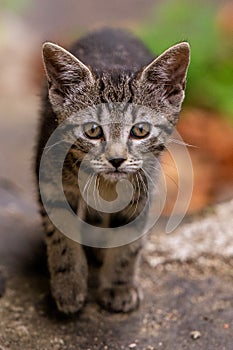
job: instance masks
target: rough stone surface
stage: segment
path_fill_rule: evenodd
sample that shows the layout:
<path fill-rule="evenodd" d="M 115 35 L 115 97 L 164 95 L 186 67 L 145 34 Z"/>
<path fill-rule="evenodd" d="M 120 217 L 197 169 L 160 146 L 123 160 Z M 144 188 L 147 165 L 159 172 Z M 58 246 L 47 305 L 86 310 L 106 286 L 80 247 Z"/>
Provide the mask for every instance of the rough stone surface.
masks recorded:
<path fill-rule="evenodd" d="M 32 203 L 19 192 L 9 183 L 1 186 L 1 204 L 0 225 L 0 276 L 6 276 L 6 291 L 0 299 L 0 349 L 9 350 L 85 350 L 108 349 L 115 350 L 124 349 L 155 350 L 159 349 L 168 350 L 174 349 L 174 343 L 177 349 L 232 350 L 233 302 L 232 292 L 233 288 L 232 223 L 232 202 L 219 205 L 212 212 L 196 218 L 194 222 L 187 223 L 170 235 L 163 234 L 161 228 L 153 231 L 142 258 L 141 282 L 144 298 L 139 309 L 129 314 L 111 314 L 101 309 L 95 302 L 91 294 L 82 312 L 71 317 L 65 317 L 57 311 L 49 292 L 49 281 L 46 266 L 46 258 L 39 221 Z"/>
<path fill-rule="evenodd" d="M 204 262 L 205 256 L 217 256 L 219 255 L 226 258 L 233 256 L 233 199 L 232 201 L 218 205 L 205 213 L 203 218 L 199 217 L 195 217 L 193 223 L 185 223 L 182 227 L 171 234 L 158 234 L 153 235 L 150 243 L 148 244 L 147 249 L 150 252 L 157 252 L 156 256 L 152 259 L 149 259 L 150 264 L 154 266 L 164 261 L 169 257 L 169 259 L 181 261 L 198 259 Z"/>

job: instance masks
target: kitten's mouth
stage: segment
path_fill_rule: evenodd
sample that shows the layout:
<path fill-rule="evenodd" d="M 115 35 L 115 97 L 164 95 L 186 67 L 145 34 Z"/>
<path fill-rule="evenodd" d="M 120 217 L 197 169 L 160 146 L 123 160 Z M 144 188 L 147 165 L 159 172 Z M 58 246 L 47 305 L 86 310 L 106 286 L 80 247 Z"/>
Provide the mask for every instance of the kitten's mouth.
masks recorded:
<path fill-rule="evenodd" d="M 127 173 L 123 171 L 115 170 L 116 171 L 112 171 L 106 172 L 101 174 L 105 180 L 112 181 L 110 182 L 118 181 L 122 179 L 126 179 L 128 178 L 128 174 Z"/>

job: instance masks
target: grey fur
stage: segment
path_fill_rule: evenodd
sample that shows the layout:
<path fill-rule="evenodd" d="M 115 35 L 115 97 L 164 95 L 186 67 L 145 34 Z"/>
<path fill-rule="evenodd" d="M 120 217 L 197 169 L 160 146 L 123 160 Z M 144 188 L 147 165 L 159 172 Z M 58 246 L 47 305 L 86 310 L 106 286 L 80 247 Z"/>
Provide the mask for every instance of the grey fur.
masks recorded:
<path fill-rule="evenodd" d="M 45 89 L 43 94 L 41 120 L 37 146 L 36 171 L 38 176 L 41 155 L 49 137 L 59 124 L 69 117 L 73 122 L 73 130 L 77 139 L 67 156 L 63 172 L 63 178 L 65 194 L 73 210 L 84 220 L 95 225 L 111 227 L 126 223 L 139 215 L 145 203 L 147 188 L 145 174 L 141 173 L 142 159 L 148 152 L 153 152 L 156 157 L 160 156 L 167 138 L 177 121 L 184 95 L 187 68 L 189 63 L 189 44 L 183 43 L 173 46 L 155 60 L 142 43 L 125 31 L 106 29 L 82 38 L 72 46 L 70 52 L 52 43 L 44 43 L 43 48 L 43 57 L 49 92 Z M 118 312 L 129 312 L 138 306 L 140 297 L 138 290 L 136 273 L 141 249 L 143 245 L 143 239 L 119 248 L 103 249 L 86 248 L 70 240 L 60 233 L 49 219 L 42 205 L 41 213 L 45 229 L 49 268 L 51 277 L 51 290 L 59 309 L 66 313 L 73 313 L 80 310 L 86 299 L 88 279 L 88 265 L 95 264 L 98 272 L 98 286 L 97 299 L 103 307 Z M 112 159 L 124 159 L 119 169 L 123 170 L 123 177 L 128 177 L 134 182 L 135 193 L 130 206 L 115 214 L 104 214 L 87 207 L 80 195 L 76 175 L 80 162 L 88 152 L 90 166 L 99 174 L 99 187 L 106 199 L 111 200 L 115 192 L 115 184 L 119 177 L 111 173 L 114 168 L 110 161 Z M 104 140 L 92 140 L 83 135 L 82 124 L 92 120 L 102 125 L 105 138 L 101 152 L 94 149 Z M 151 126 L 150 136 L 136 141 L 129 137 L 132 126 L 140 122 L 149 122 Z M 126 104 L 124 111 L 120 114 L 114 113 L 114 103 Z M 157 173 L 153 164 L 148 164 L 148 169 L 155 184 Z M 77 120 L 78 111 L 89 107 L 88 115 L 84 115 L 82 120 Z M 48 192 L 54 187 L 52 176 L 48 175 Z M 59 210 L 59 201 L 51 195 L 54 206 Z M 53 173 L 53 164 L 48 164 L 48 174 Z M 146 107 L 153 108 L 153 114 L 148 114 Z"/>

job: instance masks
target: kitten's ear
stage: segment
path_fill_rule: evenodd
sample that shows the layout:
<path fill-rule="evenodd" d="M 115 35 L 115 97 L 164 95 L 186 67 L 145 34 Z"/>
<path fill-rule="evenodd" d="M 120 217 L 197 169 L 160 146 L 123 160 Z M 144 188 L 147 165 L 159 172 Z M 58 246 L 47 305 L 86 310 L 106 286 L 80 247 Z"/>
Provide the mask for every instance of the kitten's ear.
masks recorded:
<path fill-rule="evenodd" d="M 64 97 L 64 94 L 69 93 L 70 87 L 74 84 L 80 87 L 86 84 L 94 84 L 94 78 L 92 73 L 90 69 L 69 52 L 59 46 L 52 43 L 47 42 L 43 44 L 43 60 L 49 86 L 50 89 L 53 88 L 53 92 L 59 94 Z"/>
<path fill-rule="evenodd" d="M 139 83 L 144 84 L 147 86 L 150 86 L 149 90 L 153 89 L 163 97 L 168 99 L 171 104 L 177 107 L 181 105 L 184 97 L 184 91 L 186 83 L 186 79 L 187 71 L 189 65 L 190 59 L 190 47 L 187 42 L 183 42 L 170 48 L 163 53 L 143 69 L 139 77 Z"/>

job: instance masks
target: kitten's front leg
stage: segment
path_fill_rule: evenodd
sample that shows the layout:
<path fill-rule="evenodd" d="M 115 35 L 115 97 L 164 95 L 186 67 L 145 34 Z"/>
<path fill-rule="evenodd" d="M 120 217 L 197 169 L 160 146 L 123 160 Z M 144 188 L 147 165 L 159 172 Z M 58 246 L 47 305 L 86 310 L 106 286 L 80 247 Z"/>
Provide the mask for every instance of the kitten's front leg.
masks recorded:
<path fill-rule="evenodd" d="M 139 305 L 140 297 L 139 291 L 136 282 L 136 270 L 139 260 L 139 254 L 142 247 L 142 239 L 140 239 L 135 242 L 122 247 L 107 249 L 105 253 L 104 263 L 100 273 L 100 278 L 99 301 L 102 306 L 114 312 L 128 312 L 133 310 Z"/>
<path fill-rule="evenodd" d="M 46 233 L 46 238 L 48 261 L 50 276 L 51 292 L 56 302 L 58 309 L 63 312 L 68 314 L 70 313 L 74 313 L 80 310 L 85 301 L 87 292 L 87 286 L 88 268 L 85 254 L 81 245 L 65 237 L 51 222 L 47 216 L 43 216 L 43 221 Z"/>

